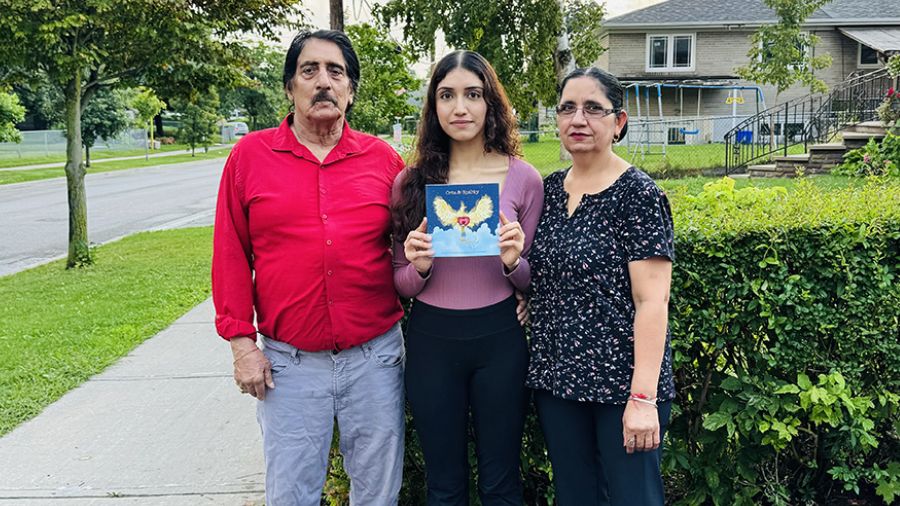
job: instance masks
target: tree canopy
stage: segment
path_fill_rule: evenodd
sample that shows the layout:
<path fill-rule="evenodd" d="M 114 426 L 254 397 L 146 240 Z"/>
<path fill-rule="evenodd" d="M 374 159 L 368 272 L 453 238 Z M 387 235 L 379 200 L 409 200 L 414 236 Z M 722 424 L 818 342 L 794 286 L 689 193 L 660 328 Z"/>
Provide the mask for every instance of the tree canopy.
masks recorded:
<path fill-rule="evenodd" d="M 416 113 L 416 108 L 409 101 L 411 94 L 419 88 L 421 81 L 414 76 L 409 67 L 414 62 L 414 58 L 410 53 L 387 37 L 383 32 L 368 24 L 347 25 L 347 32 L 359 57 L 361 66 L 361 79 L 349 120 L 353 128 L 373 133 L 387 129 L 396 119 Z"/>
<path fill-rule="evenodd" d="M 402 26 L 404 39 L 414 54 L 423 56 L 434 52 L 437 34 L 442 33 L 449 48 L 476 50 L 492 63 L 513 105 L 521 115 L 532 111 L 538 102 L 549 103 L 555 102 L 556 84 L 553 57 L 562 23 L 562 13 L 558 0 L 389 0 L 385 5 L 375 9 L 375 14 L 386 23 L 397 23 Z"/>
<path fill-rule="evenodd" d="M 101 88 L 85 109 L 82 118 L 82 142 L 85 148 L 85 156 L 86 166 L 90 167 L 90 150 L 98 140 L 105 139 L 109 140 L 114 138 L 131 126 L 132 122 L 127 110 L 126 98 L 121 91 L 107 88 Z"/>
<path fill-rule="evenodd" d="M 7 93 L 0 91 L 0 142 L 17 142 L 21 141 L 21 133 L 16 129 L 15 125 L 24 119 L 25 109 L 20 103 L 17 96 L 11 93 Z"/>
<path fill-rule="evenodd" d="M 388 24 L 399 24 L 403 30 L 403 37 L 414 54 L 421 56 L 433 53 L 437 36 L 442 34 L 448 47 L 459 49 L 467 49 L 479 52 L 491 62 L 517 111 L 524 116 L 532 111 L 538 102 L 546 104 L 555 102 L 557 79 L 555 63 L 559 34 L 568 33 L 570 47 L 578 65 L 584 66 L 591 65 L 602 51 L 598 36 L 604 8 L 591 0 L 390 0 L 386 4 L 375 9 L 376 17 Z"/>
<path fill-rule="evenodd" d="M 749 64 L 736 69 L 740 77 L 757 83 L 775 85 L 779 94 L 797 83 L 807 86 L 813 92 L 826 92 L 828 88 L 824 81 L 816 77 L 815 72 L 830 66 L 832 62 L 832 57 L 828 54 L 816 56 L 813 50 L 819 40 L 816 35 L 803 31 L 803 23 L 814 12 L 831 0 L 764 0 L 764 3 L 775 11 L 779 19 L 777 23 L 760 27 L 751 37 L 751 45 L 748 53 Z"/>

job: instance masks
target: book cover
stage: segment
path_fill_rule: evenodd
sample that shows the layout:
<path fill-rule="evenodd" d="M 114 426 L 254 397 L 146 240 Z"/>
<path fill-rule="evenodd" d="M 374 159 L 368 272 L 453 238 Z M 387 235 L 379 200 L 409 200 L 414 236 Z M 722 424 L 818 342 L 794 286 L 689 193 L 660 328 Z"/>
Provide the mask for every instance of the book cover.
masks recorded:
<path fill-rule="evenodd" d="M 426 185 L 427 231 L 432 237 L 432 243 L 435 257 L 495 256 L 500 254 L 498 233 L 499 225 L 499 184 L 460 184 Z"/>

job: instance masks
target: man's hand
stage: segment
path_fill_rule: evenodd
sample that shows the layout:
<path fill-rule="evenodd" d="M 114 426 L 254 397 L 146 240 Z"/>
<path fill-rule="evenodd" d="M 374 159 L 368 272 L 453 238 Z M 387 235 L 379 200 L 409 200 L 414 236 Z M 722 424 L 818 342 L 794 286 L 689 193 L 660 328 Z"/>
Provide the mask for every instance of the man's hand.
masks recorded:
<path fill-rule="evenodd" d="M 529 323 L 530 319 L 530 314 L 528 306 L 528 302 L 526 296 L 520 291 L 516 290 L 514 293 L 517 300 L 517 304 L 516 311 L 518 320 L 521 326 L 524 327 Z"/>
<path fill-rule="evenodd" d="M 253 339 L 246 337 L 231 338 L 231 345 L 234 358 L 234 380 L 242 393 L 248 393 L 259 400 L 264 400 L 266 393 L 266 387 L 274 389 L 275 385 L 271 372 L 271 364 L 256 344 Z"/>

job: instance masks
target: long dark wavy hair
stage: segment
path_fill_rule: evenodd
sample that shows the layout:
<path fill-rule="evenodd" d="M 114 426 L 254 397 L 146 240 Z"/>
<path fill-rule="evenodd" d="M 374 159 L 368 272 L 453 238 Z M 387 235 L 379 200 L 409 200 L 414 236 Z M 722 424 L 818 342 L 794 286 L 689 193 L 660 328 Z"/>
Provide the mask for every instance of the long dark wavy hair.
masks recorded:
<path fill-rule="evenodd" d="M 408 233 L 419 226 L 425 214 L 425 184 L 447 184 L 449 175 L 450 139 L 440 125 L 436 110 L 436 89 L 449 73 L 458 67 L 476 74 L 482 82 L 484 90 L 483 97 L 487 105 L 483 133 L 485 151 L 521 157 L 517 122 L 506 94 L 493 68 L 483 56 L 473 51 L 455 51 L 442 58 L 434 68 L 427 92 L 418 129 L 415 156 L 400 187 L 400 197 L 393 205 L 394 237 L 405 238 Z"/>

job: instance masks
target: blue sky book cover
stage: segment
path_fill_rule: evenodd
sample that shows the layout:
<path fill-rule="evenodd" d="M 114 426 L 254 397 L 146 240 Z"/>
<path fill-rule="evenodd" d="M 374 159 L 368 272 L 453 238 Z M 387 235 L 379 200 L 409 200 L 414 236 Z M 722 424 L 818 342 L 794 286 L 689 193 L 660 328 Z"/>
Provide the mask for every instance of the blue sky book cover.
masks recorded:
<path fill-rule="evenodd" d="M 426 185 L 427 232 L 432 235 L 432 244 L 436 257 L 496 256 L 500 254 L 497 231 L 499 227 L 499 184 L 460 184 Z"/>

